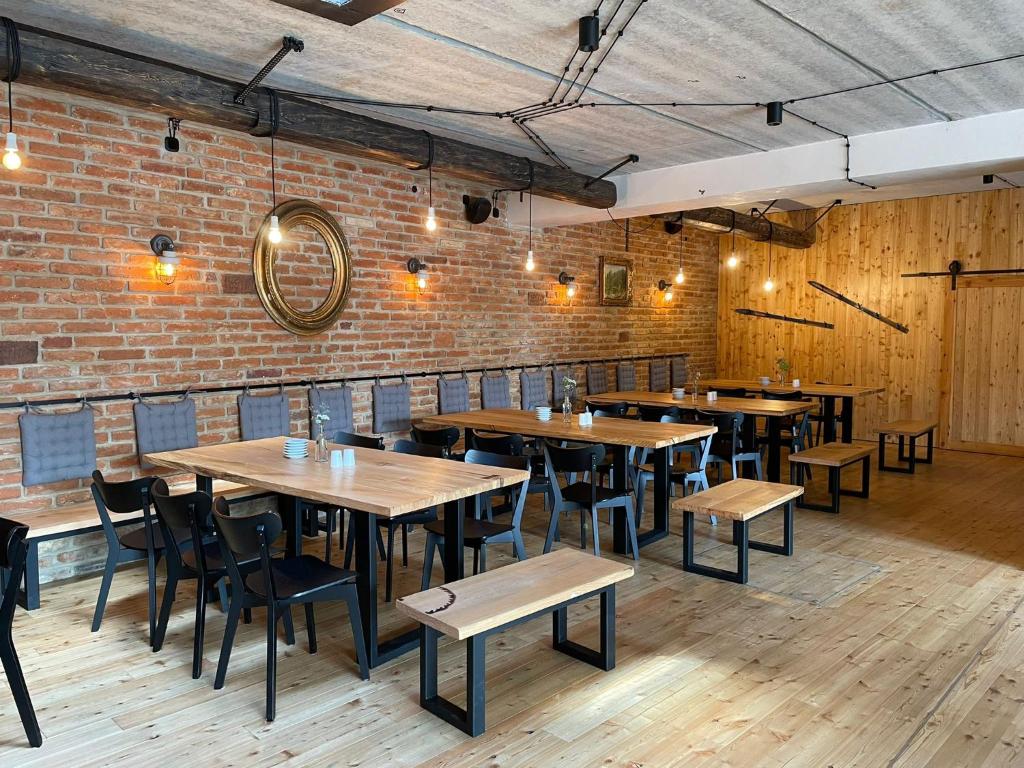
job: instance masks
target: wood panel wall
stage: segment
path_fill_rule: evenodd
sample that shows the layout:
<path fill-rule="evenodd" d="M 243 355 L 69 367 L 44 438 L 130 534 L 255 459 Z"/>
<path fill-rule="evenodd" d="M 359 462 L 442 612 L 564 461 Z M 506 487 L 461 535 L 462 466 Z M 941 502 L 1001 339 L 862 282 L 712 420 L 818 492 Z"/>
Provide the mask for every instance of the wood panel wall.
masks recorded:
<path fill-rule="evenodd" d="M 771 248 L 773 291 L 767 294 L 762 287 L 768 273 L 769 245 L 736 237 L 735 246 L 740 262 L 734 270 L 723 266 L 732 249 L 732 237 L 722 235 L 720 253 L 718 375 L 744 377 L 772 374 L 775 359 L 783 356 L 794 365 L 791 375 L 804 380 L 883 385 L 887 392 L 857 402 L 855 436 L 870 439 L 883 422 L 902 417 L 938 417 L 944 399 L 943 358 L 953 348 L 944 321 L 948 303 L 949 279 L 900 278 L 901 272 L 944 271 L 951 260 L 959 259 L 966 269 L 1024 268 L 1024 190 L 999 190 L 845 206 L 834 209 L 818 226 L 816 245 L 806 250 Z M 910 327 L 909 335 L 901 333 L 807 285 L 814 279 Z M 835 331 L 738 315 L 733 310 L 743 307 L 833 322 Z M 993 370 L 1000 370 L 1002 361 L 992 361 Z"/>

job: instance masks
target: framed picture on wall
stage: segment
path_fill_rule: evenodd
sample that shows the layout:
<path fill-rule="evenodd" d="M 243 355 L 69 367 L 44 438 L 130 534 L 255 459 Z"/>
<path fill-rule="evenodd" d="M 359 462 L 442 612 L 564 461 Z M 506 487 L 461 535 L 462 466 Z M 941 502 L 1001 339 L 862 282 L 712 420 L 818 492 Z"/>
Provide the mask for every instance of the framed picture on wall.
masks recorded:
<path fill-rule="evenodd" d="M 600 283 L 600 304 L 610 306 L 630 306 L 632 297 L 632 279 L 633 265 L 631 260 L 618 256 L 603 256 L 601 258 Z"/>

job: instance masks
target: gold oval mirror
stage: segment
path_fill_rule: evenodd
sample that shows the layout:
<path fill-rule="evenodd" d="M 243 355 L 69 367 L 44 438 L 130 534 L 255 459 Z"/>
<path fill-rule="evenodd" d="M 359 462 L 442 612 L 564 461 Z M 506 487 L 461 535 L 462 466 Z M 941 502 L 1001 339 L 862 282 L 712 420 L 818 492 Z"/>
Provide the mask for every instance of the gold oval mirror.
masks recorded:
<path fill-rule="evenodd" d="M 313 335 L 329 328 L 345 306 L 350 288 L 351 274 L 350 250 L 343 232 L 333 216 L 316 204 L 306 201 L 289 201 L 278 206 L 273 213 L 278 216 L 283 241 L 275 245 L 269 241 L 270 215 L 265 219 L 257 233 L 253 257 L 253 269 L 258 294 L 263 305 L 273 320 L 283 328 L 297 335 Z"/>

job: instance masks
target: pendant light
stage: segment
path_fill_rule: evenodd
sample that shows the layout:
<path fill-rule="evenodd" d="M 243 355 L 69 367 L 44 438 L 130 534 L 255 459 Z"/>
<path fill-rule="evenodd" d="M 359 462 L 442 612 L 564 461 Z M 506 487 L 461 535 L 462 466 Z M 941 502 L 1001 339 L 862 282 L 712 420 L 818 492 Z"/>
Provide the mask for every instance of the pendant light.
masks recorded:
<path fill-rule="evenodd" d="M 727 267 L 730 269 L 735 269 L 738 264 L 739 260 L 736 254 L 735 239 L 735 228 L 733 228 L 731 240 L 732 239 L 730 254 L 726 262 Z"/>
<path fill-rule="evenodd" d="M 7 55 L 7 75 L 5 79 L 7 83 L 8 107 L 8 129 L 5 140 L 5 148 L 2 163 L 5 168 L 12 171 L 19 169 L 22 165 L 22 161 L 13 124 L 13 83 L 20 72 L 20 45 L 17 28 L 13 21 L 4 17 L 2 21 L 5 31 Z"/>
<path fill-rule="evenodd" d="M 532 206 L 534 179 L 534 166 L 532 160 L 526 158 L 529 165 L 529 184 L 528 188 L 529 193 L 528 216 L 528 247 L 527 258 L 525 264 L 526 271 L 531 272 L 535 270 L 535 265 L 532 243 Z"/>
<path fill-rule="evenodd" d="M 427 231 L 432 232 L 436 231 L 437 227 L 436 212 L 432 200 L 432 169 L 434 157 L 434 142 L 432 134 L 426 132 L 428 144 L 428 159 L 426 165 L 428 172 L 428 212 L 424 224 Z"/>
<path fill-rule="evenodd" d="M 272 213 L 270 220 L 270 225 L 267 236 L 269 241 L 275 245 L 280 244 L 283 240 L 279 223 L 279 219 L 276 213 Z M 276 130 L 271 132 L 271 166 L 272 188 L 272 207 L 273 211 L 277 211 L 276 198 L 276 181 L 275 168 L 276 164 L 275 151 L 275 143 L 274 134 Z"/>
<path fill-rule="evenodd" d="M 684 283 L 685 279 L 683 268 L 683 246 L 684 240 L 683 231 L 684 227 L 683 226 L 684 220 L 681 214 L 680 216 L 679 243 L 679 262 L 678 271 L 674 279 L 676 284 L 680 285 Z"/>
<path fill-rule="evenodd" d="M 774 283 L 772 279 L 772 256 L 773 234 L 773 229 L 770 221 L 769 223 L 770 230 L 769 243 L 768 274 L 767 278 L 764 283 L 763 286 L 764 291 L 770 293 L 774 288 Z"/>

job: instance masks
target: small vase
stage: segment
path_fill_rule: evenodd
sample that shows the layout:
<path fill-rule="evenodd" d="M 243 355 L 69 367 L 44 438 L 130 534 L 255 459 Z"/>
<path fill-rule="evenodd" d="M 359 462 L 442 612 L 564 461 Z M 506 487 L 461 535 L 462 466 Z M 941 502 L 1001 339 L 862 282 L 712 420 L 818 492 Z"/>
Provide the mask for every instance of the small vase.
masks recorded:
<path fill-rule="evenodd" d="M 315 448 L 315 461 L 323 463 L 329 461 L 329 453 L 326 438 L 322 423 L 319 427 L 319 433 L 316 439 Z"/>
<path fill-rule="evenodd" d="M 572 402 L 568 393 L 569 392 L 565 392 L 562 407 L 563 420 L 567 422 L 571 421 L 573 409 Z"/>

